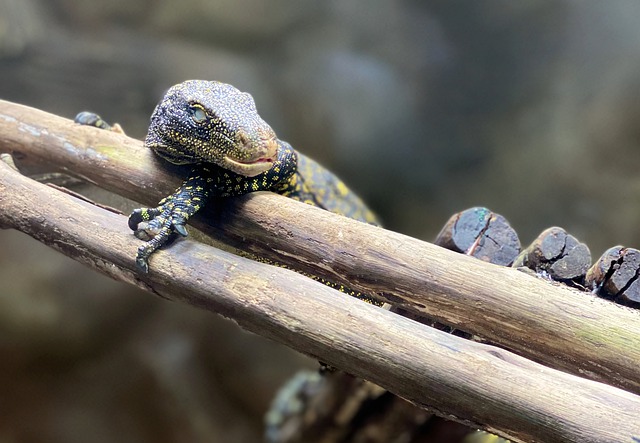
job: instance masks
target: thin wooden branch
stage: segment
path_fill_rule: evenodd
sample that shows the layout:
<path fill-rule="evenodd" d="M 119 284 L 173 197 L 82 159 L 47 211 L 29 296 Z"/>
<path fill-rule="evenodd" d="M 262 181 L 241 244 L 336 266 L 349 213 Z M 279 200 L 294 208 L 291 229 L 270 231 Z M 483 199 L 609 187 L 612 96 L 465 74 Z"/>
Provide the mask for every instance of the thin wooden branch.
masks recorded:
<path fill-rule="evenodd" d="M 0 163 L 0 224 L 18 229 L 109 276 L 138 286 L 165 298 L 189 303 L 233 319 L 246 329 L 275 340 L 375 383 L 421 406 L 464 423 L 480 426 L 518 441 L 571 442 L 637 442 L 640 437 L 640 423 L 637 418 L 640 397 L 617 388 L 548 368 L 498 348 L 458 338 L 349 297 L 294 272 L 249 260 L 191 240 L 178 242 L 156 256 L 151 274 L 143 275 L 136 272 L 132 258 L 138 244 L 126 227 L 126 218 L 24 177 L 4 163 Z M 247 205 L 260 196 L 242 198 Z"/>
<path fill-rule="evenodd" d="M 607 302 L 591 295 L 540 280 L 511 269 L 490 265 L 412 238 L 344 218 L 268 193 L 263 193 L 252 198 L 232 199 L 196 218 L 193 223 L 213 237 L 235 247 L 380 297 L 413 313 L 424 315 L 480 336 L 529 358 L 563 370 L 640 393 L 640 312 Z M 0 101 L 0 150 L 9 151 L 19 160 L 39 164 L 81 177 L 106 189 L 146 204 L 154 204 L 180 184 L 181 179 L 137 140 L 111 132 L 75 125 L 67 119 L 13 103 Z M 166 252 L 161 251 L 150 260 L 152 268 L 160 256 Z"/>

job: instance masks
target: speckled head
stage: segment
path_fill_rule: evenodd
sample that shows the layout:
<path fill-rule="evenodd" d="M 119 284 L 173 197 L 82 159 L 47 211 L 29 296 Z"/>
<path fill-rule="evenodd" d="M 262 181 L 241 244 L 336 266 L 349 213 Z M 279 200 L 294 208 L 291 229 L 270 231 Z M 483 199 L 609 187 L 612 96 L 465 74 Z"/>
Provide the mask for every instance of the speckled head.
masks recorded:
<path fill-rule="evenodd" d="M 190 80 L 176 85 L 169 89 L 152 114 L 145 145 L 153 149 L 156 153 L 174 164 L 213 163 L 244 176 L 254 176 L 264 172 L 271 168 L 277 156 L 278 142 L 274 131 L 258 114 L 252 97 L 227 84 L 212 81 Z"/>

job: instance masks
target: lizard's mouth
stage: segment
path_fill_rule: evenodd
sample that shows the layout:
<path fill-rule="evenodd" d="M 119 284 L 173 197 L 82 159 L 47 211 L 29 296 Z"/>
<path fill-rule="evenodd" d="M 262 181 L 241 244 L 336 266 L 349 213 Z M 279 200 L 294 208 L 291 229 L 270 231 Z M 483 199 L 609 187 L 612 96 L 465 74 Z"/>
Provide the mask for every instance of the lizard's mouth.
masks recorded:
<path fill-rule="evenodd" d="M 276 137 L 263 138 L 259 141 L 251 140 L 240 134 L 240 140 L 243 146 L 235 152 L 229 153 L 223 157 L 221 166 L 237 174 L 248 177 L 252 177 L 265 172 L 271 168 L 276 160 L 278 152 L 278 143 Z M 253 155 L 245 156 L 241 154 L 249 152 Z"/>
<path fill-rule="evenodd" d="M 229 156 L 225 156 L 223 159 L 223 167 L 243 176 L 252 177 L 267 171 L 272 167 L 275 161 L 275 156 L 271 157 L 260 157 L 256 159 L 248 160 L 242 160 L 234 159 Z"/>

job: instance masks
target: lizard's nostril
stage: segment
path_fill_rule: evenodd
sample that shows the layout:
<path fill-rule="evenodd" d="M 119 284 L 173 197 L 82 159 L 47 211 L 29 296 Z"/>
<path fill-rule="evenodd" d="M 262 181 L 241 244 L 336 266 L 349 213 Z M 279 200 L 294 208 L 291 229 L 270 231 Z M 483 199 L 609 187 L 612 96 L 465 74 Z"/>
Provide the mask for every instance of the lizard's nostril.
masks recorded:
<path fill-rule="evenodd" d="M 240 132 L 238 135 L 238 139 L 241 145 L 244 146 L 248 145 L 250 141 L 249 137 L 243 132 Z"/>

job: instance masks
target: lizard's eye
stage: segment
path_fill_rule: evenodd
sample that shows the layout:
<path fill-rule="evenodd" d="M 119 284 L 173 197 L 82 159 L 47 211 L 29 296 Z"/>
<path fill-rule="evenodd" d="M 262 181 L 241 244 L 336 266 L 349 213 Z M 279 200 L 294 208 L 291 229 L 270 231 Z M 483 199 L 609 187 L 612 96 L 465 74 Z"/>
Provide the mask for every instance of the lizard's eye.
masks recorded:
<path fill-rule="evenodd" d="M 189 108 L 189 112 L 191 117 L 195 122 L 200 123 L 204 122 L 205 121 L 207 117 L 206 113 L 202 107 L 198 105 L 191 105 Z"/>

